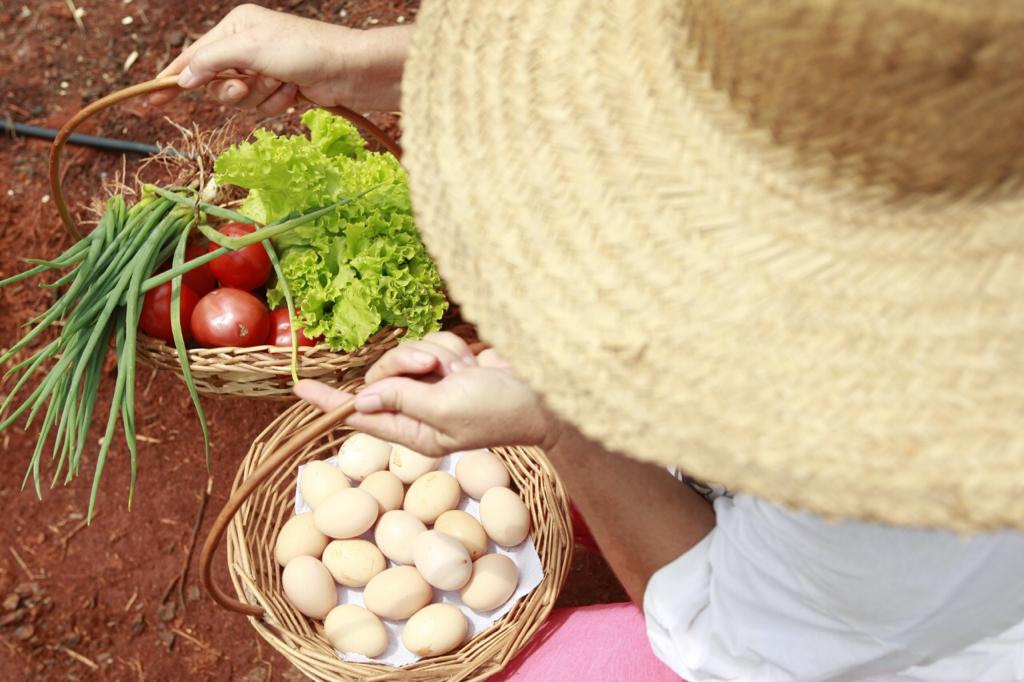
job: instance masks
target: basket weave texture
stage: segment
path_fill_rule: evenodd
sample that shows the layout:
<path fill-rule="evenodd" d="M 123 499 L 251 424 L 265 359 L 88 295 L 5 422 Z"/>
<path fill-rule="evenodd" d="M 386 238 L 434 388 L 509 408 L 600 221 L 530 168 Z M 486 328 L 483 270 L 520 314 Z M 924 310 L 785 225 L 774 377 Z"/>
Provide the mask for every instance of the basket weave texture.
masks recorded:
<path fill-rule="evenodd" d="M 256 346 L 252 347 L 190 348 L 188 354 L 192 376 L 198 392 L 211 395 L 230 395 L 253 398 L 292 398 L 291 347 Z M 297 373 L 300 379 L 317 379 L 333 386 L 341 386 L 360 379 L 368 367 L 386 352 L 397 345 L 404 330 L 392 328 L 382 330 L 369 339 L 363 346 L 350 353 L 336 353 L 321 347 L 299 347 Z M 162 341 L 140 335 L 137 350 L 140 361 L 158 369 L 172 370 L 181 376 L 181 366 L 175 349 Z"/>
<path fill-rule="evenodd" d="M 352 431 L 340 425 L 322 434 L 284 463 L 242 504 L 227 530 L 227 556 L 231 580 L 240 599 L 263 607 L 265 616 L 249 619 L 260 636 L 304 673 L 317 680 L 482 680 L 501 670 L 528 642 L 547 617 L 563 585 L 572 556 L 573 544 L 566 492 L 541 450 L 517 446 L 491 450 L 503 461 L 531 514 L 532 536 L 544 570 L 544 579 L 534 590 L 519 601 L 502 619 L 448 655 L 424 659 L 403 668 L 343 661 L 338 657 L 323 635 L 322 627 L 298 613 L 286 600 L 281 586 L 281 570 L 274 559 L 273 548 L 278 531 L 293 513 L 296 469 L 300 463 L 332 456 Z M 322 413 L 300 402 L 283 413 L 258 436 L 240 466 L 233 487 L 233 493 L 262 461 Z"/>

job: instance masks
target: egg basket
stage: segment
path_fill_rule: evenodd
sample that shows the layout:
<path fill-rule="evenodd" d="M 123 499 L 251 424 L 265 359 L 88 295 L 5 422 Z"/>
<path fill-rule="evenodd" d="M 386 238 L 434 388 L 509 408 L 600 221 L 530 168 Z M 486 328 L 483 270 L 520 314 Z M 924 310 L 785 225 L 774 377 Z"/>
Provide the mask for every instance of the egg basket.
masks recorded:
<path fill-rule="evenodd" d="M 523 648 L 548 616 L 564 583 L 572 556 L 573 541 L 567 495 L 541 449 L 520 447 L 497 448 L 492 450 L 504 463 L 531 514 L 531 534 L 543 568 L 543 582 L 520 600 L 503 618 L 446 655 L 421 660 L 401 668 L 341 660 L 323 635 L 323 630 L 292 607 L 283 594 L 281 569 L 274 558 L 274 545 L 279 530 L 293 514 L 297 466 L 308 461 L 332 456 L 352 431 L 340 424 L 352 410 L 351 402 L 325 414 L 301 402 L 286 410 L 257 437 L 238 470 L 228 502 L 215 520 L 200 556 L 200 575 L 206 589 L 220 606 L 248 617 L 258 634 L 304 673 L 315 680 L 482 680 L 499 671 Z M 224 593 L 212 578 L 212 562 L 221 539 L 226 531 L 228 569 L 238 600 Z"/>
<path fill-rule="evenodd" d="M 291 397 L 292 375 L 292 348 L 260 345 L 248 347 L 190 348 L 188 354 L 192 376 L 197 390 L 203 394 L 264 398 Z M 367 368 L 388 350 L 396 346 L 404 330 L 396 328 L 384 328 L 374 335 L 361 347 L 349 353 L 333 352 L 323 346 L 298 348 L 297 375 L 301 379 L 315 379 L 340 387 L 361 377 Z M 128 99 L 177 86 L 177 76 L 170 76 L 138 84 L 111 94 L 86 106 L 66 123 L 55 137 L 50 156 L 49 171 L 52 195 L 65 227 L 71 237 L 77 241 L 82 236 L 70 213 L 62 187 L 61 153 L 66 140 L 85 121 L 97 113 Z M 175 349 L 166 343 L 140 334 L 136 355 L 143 362 L 157 369 L 169 369 L 181 375 L 181 366 Z M 366 118 L 342 106 L 325 108 L 348 120 L 376 140 L 386 149 L 400 159 L 402 149 L 386 133 Z"/>

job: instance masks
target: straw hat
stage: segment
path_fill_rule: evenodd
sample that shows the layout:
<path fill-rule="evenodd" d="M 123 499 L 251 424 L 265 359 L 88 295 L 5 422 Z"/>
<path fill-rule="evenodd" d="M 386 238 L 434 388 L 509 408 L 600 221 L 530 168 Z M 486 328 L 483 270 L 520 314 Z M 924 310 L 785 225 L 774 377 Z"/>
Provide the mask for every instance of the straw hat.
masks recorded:
<path fill-rule="evenodd" d="M 971 531 L 1024 524 L 1024 3 L 992 1 L 828 0 L 587 0 L 474 2 L 433 0 L 423 5 L 403 87 L 406 156 L 419 226 L 461 309 L 564 417 L 598 440 L 635 458 L 680 466 L 692 476 L 823 514 Z"/>

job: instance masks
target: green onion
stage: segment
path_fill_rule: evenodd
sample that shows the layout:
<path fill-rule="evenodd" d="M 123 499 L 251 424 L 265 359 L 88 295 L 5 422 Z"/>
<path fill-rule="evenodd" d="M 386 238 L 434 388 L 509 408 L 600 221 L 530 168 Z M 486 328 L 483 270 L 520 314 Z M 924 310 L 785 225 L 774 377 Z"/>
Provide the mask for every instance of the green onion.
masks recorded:
<path fill-rule="evenodd" d="M 178 275 L 171 280 L 171 294 L 170 309 L 172 336 L 182 371 L 184 380 L 200 422 L 203 436 L 205 456 L 208 473 L 210 469 L 210 440 L 208 426 L 191 371 L 189 359 L 180 318 L 181 314 L 181 290 L 182 276 Z M 188 233 L 183 231 L 175 247 L 172 263 L 172 268 L 179 269 L 184 265 Z"/>
<path fill-rule="evenodd" d="M 290 289 L 282 269 L 275 249 L 270 241 L 265 241 L 263 244 L 274 269 L 275 274 L 280 282 L 282 287 L 289 316 L 291 339 L 291 372 L 293 381 L 298 383 L 299 379 L 297 371 L 298 365 L 298 333 L 295 322 L 295 309 Z"/>
<path fill-rule="evenodd" d="M 208 469 L 210 465 L 209 431 L 190 367 L 180 320 L 181 275 L 232 250 L 263 242 L 278 276 L 283 279 L 280 263 L 269 239 L 308 223 L 357 197 L 270 224 L 238 239 L 227 239 L 204 224 L 197 227 L 221 247 L 188 262 L 183 259 L 189 235 L 200 212 L 252 224 L 251 218 L 197 200 L 194 188 L 158 188 L 146 185 L 142 198 L 129 208 L 121 196 L 111 198 L 97 228 L 55 259 L 31 259 L 29 269 L 0 281 L 0 287 L 20 282 L 37 275 L 55 272 L 60 274 L 39 286 L 61 292 L 51 307 L 28 322 L 26 334 L 0 356 L 0 364 L 11 363 L 3 378 L 18 377 L 0 405 L 0 432 L 24 417 L 26 429 L 40 416 L 37 444 L 30 457 L 23 484 L 32 482 L 36 495 L 42 497 L 42 461 L 47 442 L 53 440 L 49 460 L 54 463 L 50 484 L 53 488 L 62 478 L 66 485 L 79 473 L 98 398 L 106 355 L 112 346 L 118 363 L 115 384 L 94 469 L 87 518 L 91 521 L 96 507 L 102 474 L 119 424 L 128 449 L 131 471 L 128 505 L 133 503 L 138 466 L 135 408 L 137 329 L 145 293 L 165 282 L 171 281 L 171 327 L 182 375 L 202 427 Z M 297 329 L 293 323 L 292 374 L 297 381 Z M 289 315 L 294 321 L 294 307 L 290 291 L 284 286 Z M 21 358 L 20 354 L 41 342 L 47 332 L 56 336 Z M 169 258 L 172 268 L 154 276 L 154 269 Z"/>

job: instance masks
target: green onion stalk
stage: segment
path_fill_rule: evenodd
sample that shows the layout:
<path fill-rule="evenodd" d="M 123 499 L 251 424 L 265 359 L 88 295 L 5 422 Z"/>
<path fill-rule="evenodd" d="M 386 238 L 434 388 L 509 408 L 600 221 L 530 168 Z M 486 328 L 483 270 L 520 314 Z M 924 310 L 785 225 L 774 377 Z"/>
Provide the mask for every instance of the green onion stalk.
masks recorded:
<path fill-rule="evenodd" d="M 31 268 L 0 281 L 0 288 L 46 273 L 61 273 L 54 282 L 39 285 L 62 292 L 49 309 L 28 322 L 26 334 L 0 356 L 0 365 L 11 363 L 2 379 L 17 378 L 0 405 L 0 432 L 24 417 L 26 430 L 39 418 L 37 439 L 22 485 L 32 482 L 37 496 L 42 497 L 42 463 L 47 449 L 53 466 L 51 488 L 63 478 L 65 485 L 79 474 L 99 391 L 106 356 L 112 345 L 117 366 L 114 389 L 94 469 L 87 518 L 93 517 L 103 471 L 119 424 L 129 452 L 131 475 L 128 504 L 132 505 L 136 482 L 138 452 L 135 425 L 136 348 L 142 303 L 146 291 L 171 281 L 171 322 L 173 339 L 183 378 L 202 428 L 207 467 L 210 463 L 209 430 L 191 371 L 180 318 L 182 275 L 224 254 L 257 243 L 263 243 L 284 289 L 290 318 L 294 319 L 294 303 L 270 239 L 332 212 L 358 196 L 261 227 L 244 215 L 201 201 L 192 187 L 167 189 L 146 184 L 141 200 L 129 208 L 122 196 L 111 197 L 96 228 L 54 260 L 30 259 Z M 243 237 L 228 238 L 205 224 L 204 214 L 256 225 L 258 229 Z M 205 235 L 219 247 L 193 260 L 185 261 L 186 244 L 194 229 Z M 297 380 L 297 331 L 292 327 L 292 377 Z M 170 258 L 171 268 L 155 275 L 155 269 Z M 15 361 L 21 352 L 31 349 L 27 357 Z M 56 337 L 45 341 L 48 330 Z"/>

